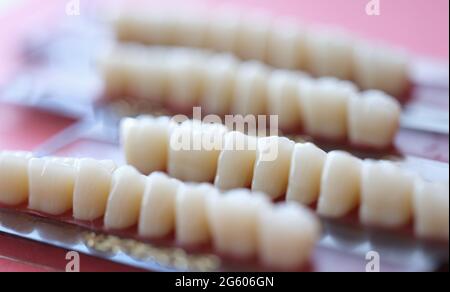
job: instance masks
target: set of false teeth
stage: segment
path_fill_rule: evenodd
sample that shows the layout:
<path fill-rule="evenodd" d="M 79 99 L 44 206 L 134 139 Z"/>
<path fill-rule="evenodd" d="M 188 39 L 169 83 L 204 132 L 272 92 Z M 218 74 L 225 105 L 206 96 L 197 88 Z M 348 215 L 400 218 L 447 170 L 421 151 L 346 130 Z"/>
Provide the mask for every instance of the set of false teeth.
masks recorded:
<path fill-rule="evenodd" d="M 91 159 L 47 158 L 32 158 L 31 153 L 0 152 L 0 203 L 13 206 L 28 203 L 29 209 L 51 215 L 61 215 L 73 210 L 74 219 L 90 221 L 104 217 L 104 226 L 109 229 L 125 229 L 138 225 L 138 236 L 149 238 L 165 238 L 175 232 L 176 242 L 186 247 L 208 244 L 211 240 L 218 253 L 245 259 L 257 256 L 265 266 L 280 269 L 292 269 L 299 268 L 307 262 L 320 235 L 320 225 L 316 217 L 308 210 L 295 203 L 285 203 L 274 205 L 262 194 L 243 189 L 220 193 L 214 186 L 207 184 L 185 184 L 162 173 L 156 172 L 147 177 L 139 173 L 131 166 L 116 167 L 112 161 L 99 161 Z"/>
<path fill-rule="evenodd" d="M 361 160 L 345 152 L 337 151 L 326 153 L 311 143 L 297 144 L 287 138 L 274 136 L 268 137 L 255 137 L 246 135 L 240 132 L 231 132 L 222 124 L 206 124 L 199 121 L 188 120 L 180 124 L 173 121 L 166 117 L 153 118 L 148 116 L 135 119 L 127 118 L 122 121 L 121 130 L 121 138 L 127 162 L 142 172 L 167 171 L 171 176 L 184 181 L 205 182 L 214 182 L 218 188 L 226 190 L 251 187 L 253 191 L 263 192 L 273 199 L 282 198 L 285 194 L 287 200 L 309 205 L 317 202 L 317 211 L 321 216 L 334 218 L 346 216 L 358 207 L 360 220 L 364 224 L 381 226 L 390 228 L 406 226 L 414 218 L 416 234 L 420 237 L 435 238 L 448 240 L 449 228 L 449 189 L 448 182 L 443 184 L 426 182 L 402 169 L 395 162 L 385 161 Z M 204 142 L 213 140 L 218 147 L 189 148 L 194 145 L 210 145 Z M 267 145 L 276 145 L 273 157 Z M 177 145 L 184 139 L 189 142 L 182 142 L 189 147 L 182 148 Z"/>
<path fill-rule="evenodd" d="M 397 100 L 379 91 L 358 92 L 356 88 L 351 82 L 330 78 L 311 79 L 303 74 L 284 70 L 272 70 L 257 61 L 241 62 L 226 54 L 211 54 L 207 52 L 184 49 L 175 49 L 149 48 L 138 46 L 120 46 L 102 58 L 101 65 L 108 96 L 129 96 L 148 99 L 157 98 L 157 102 L 166 103 L 171 107 L 185 111 L 191 110 L 193 106 L 201 106 L 204 112 L 221 115 L 229 114 L 252 115 L 277 115 L 279 127 L 284 130 L 291 130 L 303 127 L 305 132 L 313 136 L 340 141 L 349 140 L 351 144 L 379 148 L 391 146 L 399 126 L 401 108 Z"/>
<path fill-rule="evenodd" d="M 245 60 L 258 60 L 279 68 L 300 70 L 305 70 L 316 76 L 333 76 L 340 79 L 353 80 L 363 89 L 378 89 L 386 92 L 394 96 L 400 96 L 407 91 L 409 81 L 408 70 L 408 58 L 404 52 L 353 38 L 341 30 L 309 30 L 302 28 L 292 20 L 284 21 L 273 21 L 269 18 L 258 15 L 241 15 L 237 13 L 202 14 L 166 13 L 162 12 L 144 13 L 128 13 L 117 14 L 112 21 L 114 30 L 119 40 L 139 42 L 149 44 L 197 47 L 232 53 Z"/>

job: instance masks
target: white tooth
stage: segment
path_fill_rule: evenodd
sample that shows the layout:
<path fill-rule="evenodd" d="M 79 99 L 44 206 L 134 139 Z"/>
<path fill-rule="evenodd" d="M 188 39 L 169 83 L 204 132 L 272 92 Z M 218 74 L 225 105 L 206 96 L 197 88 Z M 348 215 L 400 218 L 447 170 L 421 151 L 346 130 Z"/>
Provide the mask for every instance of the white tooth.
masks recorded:
<path fill-rule="evenodd" d="M 223 137 L 228 129 L 222 125 L 216 124 L 203 124 L 198 121 L 187 121 L 175 129 L 172 134 L 170 140 L 169 150 L 168 173 L 173 177 L 184 181 L 199 182 L 213 182 L 216 175 L 218 159 L 223 145 Z"/>
<path fill-rule="evenodd" d="M 29 188 L 28 187 L 28 166 L 29 162 L 32 157 L 31 153 L 25 152 L 0 152 L 0 204 L 11 205 L 19 205 L 26 202 L 28 199 Z"/>
<path fill-rule="evenodd" d="M 309 143 L 297 144 L 294 149 L 291 165 L 289 183 L 286 199 L 290 201 L 295 201 L 307 205 L 311 204 L 317 201 L 320 191 L 320 182 L 324 164 L 326 157 L 326 153 L 313 144 Z"/>
<path fill-rule="evenodd" d="M 260 213 L 259 230 L 259 255 L 263 264 L 272 268 L 284 270 L 288 270 L 301 269 L 309 260 L 316 243 L 320 236 L 320 224 L 315 215 L 305 208 L 298 204 L 292 202 L 288 203 L 284 203 L 266 208 Z"/>
<path fill-rule="evenodd" d="M 215 248 L 220 253 L 241 258 L 249 258 L 257 254 L 258 242 L 258 228 L 259 214 L 265 206 L 269 205 L 267 198 L 261 194 L 250 193 L 250 190 L 237 190 L 221 195 L 209 196 L 207 204 L 208 216 L 211 234 Z"/>
<path fill-rule="evenodd" d="M 386 227 L 399 227 L 408 224 L 411 219 L 412 209 L 413 178 L 391 162 L 385 161 L 374 162 L 372 161 L 365 161 L 363 165 L 362 176 L 361 195 L 360 218 L 364 224 L 379 225 Z"/>
<path fill-rule="evenodd" d="M 251 186 L 253 176 L 253 172 L 256 156 L 256 147 L 257 141 L 256 137 L 248 136 L 239 132 L 229 132 L 224 137 L 224 148 L 219 157 L 218 161 L 217 174 L 215 180 L 215 184 L 219 189 L 226 190 L 237 188 L 246 188 Z"/>
<path fill-rule="evenodd" d="M 122 166 L 113 173 L 111 191 L 108 199 L 104 221 L 105 227 L 109 229 L 125 229 L 134 226 L 138 221 L 141 203 L 147 178 L 139 173 L 132 166 Z"/>
<path fill-rule="evenodd" d="M 270 29 L 271 25 L 271 21 L 266 15 L 258 14 L 248 15 L 242 20 L 239 32 L 238 33 L 238 54 L 241 59 L 246 60 L 253 60 L 266 61 L 267 57 L 267 49 Z"/>
<path fill-rule="evenodd" d="M 140 213 L 139 226 L 139 235 L 144 237 L 159 238 L 167 236 L 174 231 L 175 223 L 175 200 L 177 191 L 180 185 L 179 181 L 173 179 L 162 173 L 152 173 L 148 179 L 144 194 Z"/>
<path fill-rule="evenodd" d="M 250 61 L 241 64 L 238 69 L 236 78 L 236 82 L 234 92 L 234 98 L 232 106 L 232 113 L 237 114 L 246 115 L 251 114 L 255 115 L 266 114 L 267 108 L 267 92 L 268 70 L 265 66 L 258 62 Z"/>
<path fill-rule="evenodd" d="M 238 47 L 238 34 L 241 26 L 242 18 L 237 11 L 223 11 L 213 16 L 208 25 L 209 25 L 207 36 L 208 47 L 221 52 L 237 53 Z"/>
<path fill-rule="evenodd" d="M 398 131 L 401 111 L 401 107 L 398 101 L 380 91 L 371 90 L 358 95 L 353 96 L 349 101 L 348 117 L 349 135 L 350 142 L 353 144 L 379 148 L 383 148 L 392 145 L 395 136 Z"/>
<path fill-rule="evenodd" d="M 81 159 L 78 163 L 77 175 L 74 186 L 73 203 L 73 215 L 75 219 L 90 221 L 103 217 L 105 213 L 108 198 L 111 187 L 112 172 L 115 170 L 116 166 L 113 161 L 98 161 L 91 159 Z"/>
<path fill-rule="evenodd" d="M 419 237 L 421 237 L 448 241 L 449 237 L 449 183 L 430 183 L 419 180 L 415 183 L 414 198 L 415 231 Z"/>
<path fill-rule="evenodd" d="M 303 82 L 300 87 L 300 93 L 302 100 L 302 105 L 305 130 L 309 134 L 328 139 L 345 139 L 347 135 L 347 108 L 348 100 L 356 93 L 356 89 L 354 85 L 348 82 L 339 80 L 332 78 L 322 78 L 314 82 Z"/>
<path fill-rule="evenodd" d="M 286 138 L 273 136 L 271 137 L 265 137 L 258 140 L 256 161 L 254 169 L 254 175 L 252 183 L 252 190 L 263 192 L 273 199 L 276 199 L 286 194 L 289 177 L 289 173 L 292 154 L 295 144 L 294 142 Z"/>
<path fill-rule="evenodd" d="M 127 55 L 123 50 L 115 49 L 108 52 L 103 56 L 99 57 L 97 64 L 101 75 L 103 79 L 103 94 L 108 98 L 121 98 L 127 94 L 127 90 L 129 77 L 129 66 L 126 60 Z"/>
<path fill-rule="evenodd" d="M 178 190 L 176 198 L 175 210 L 176 222 L 176 237 L 179 244 L 192 246 L 193 245 L 201 245 L 209 242 L 210 238 L 210 230 L 208 222 L 206 206 L 207 198 L 210 196 L 214 196 L 216 191 L 211 185 L 201 184 L 203 185 L 182 185 Z"/>
<path fill-rule="evenodd" d="M 122 120 L 121 127 L 121 143 L 125 153 L 127 163 L 135 167 L 141 172 L 145 174 L 148 174 L 155 171 L 164 171 L 166 168 L 168 157 L 169 137 L 171 129 L 176 125 L 167 117 L 153 118 L 149 116 L 138 119 L 126 118 Z"/>
<path fill-rule="evenodd" d="M 176 44 L 180 46 L 191 47 L 203 47 L 206 43 L 207 30 L 208 20 L 206 16 L 202 13 L 198 12 L 187 12 L 177 16 L 176 29 Z"/>
<path fill-rule="evenodd" d="M 74 182 L 76 175 L 76 161 L 72 159 L 56 158 L 32 158 L 29 163 L 28 173 L 29 177 L 29 208 L 33 210 L 52 215 L 61 215 L 72 209 L 73 203 Z"/>
<path fill-rule="evenodd" d="M 321 189 L 319 197 L 318 206 L 317 210 L 319 214 L 328 217 L 341 217 L 346 215 L 356 207 L 357 207 L 360 201 L 361 167 L 361 161 L 357 158 L 345 152 L 339 151 L 333 151 L 328 154 L 324 165 L 321 183 Z"/>

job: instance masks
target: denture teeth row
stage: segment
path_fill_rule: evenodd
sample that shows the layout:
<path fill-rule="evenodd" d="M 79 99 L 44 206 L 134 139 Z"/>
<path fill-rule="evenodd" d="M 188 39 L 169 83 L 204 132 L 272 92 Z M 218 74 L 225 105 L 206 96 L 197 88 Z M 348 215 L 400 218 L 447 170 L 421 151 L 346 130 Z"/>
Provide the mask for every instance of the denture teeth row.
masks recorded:
<path fill-rule="evenodd" d="M 401 108 L 397 100 L 379 91 L 358 92 L 351 82 L 328 78 L 313 79 L 301 73 L 283 70 L 272 70 L 259 62 L 251 61 L 241 63 L 231 56 L 224 54 L 214 54 L 186 49 L 176 49 L 148 48 L 136 46 L 121 46 L 102 58 L 100 65 L 105 82 L 107 96 L 128 96 L 145 99 L 153 99 L 174 109 L 187 112 L 194 106 L 201 106 L 204 112 L 221 115 L 230 114 L 253 115 L 277 115 L 279 128 L 290 131 L 303 128 L 305 132 L 313 136 L 333 140 L 343 141 L 347 140 L 354 145 L 366 146 L 374 148 L 385 148 L 391 146 L 399 126 Z"/>
<path fill-rule="evenodd" d="M 200 13 L 193 14 L 154 12 L 146 14 L 123 13 L 112 18 L 112 26 L 119 40 L 138 42 L 155 45 L 167 45 L 202 48 L 231 53 L 245 60 L 257 60 L 282 69 L 306 70 L 316 76 L 333 76 L 340 79 L 353 80 L 363 89 L 376 89 L 384 91 L 394 96 L 401 96 L 408 88 L 408 59 L 405 53 L 395 49 L 385 47 L 381 45 L 360 40 L 352 37 L 342 30 L 320 29 L 308 29 L 291 20 L 273 21 L 266 15 L 258 14 L 242 15 L 235 13 L 204 14 Z"/>
<path fill-rule="evenodd" d="M 344 217 L 359 207 L 359 217 L 361 222 L 368 225 L 377 225 L 390 228 L 406 226 L 414 218 L 416 234 L 420 237 L 448 239 L 449 192 L 447 183 L 429 183 L 399 167 L 395 162 L 385 161 L 362 160 L 342 151 L 334 151 L 327 153 L 310 143 L 296 144 L 285 137 L 255 137 L 246 135 L 240 132 L 230 131 L 222 124 L 203 124 L 198 121 L 189 120 L 179 124 L 172 121 L 167 117 L 153 118 L 148 116 L 135 119 L 129 118 L 123 120 L 121 129 L 122 141 L 127 162 L 146 174 L 156 171 L 166 171 L 172 176 L 183 181 L 212 182 L 220 189 L 229 190 L 237 188 L 247 188 L 267 194 L 272 199 L 278 199 L 286 195 L 287 201 L 294 201 L 307 205 L 317 203 L 317 212 L 322 216 L 335 218 Z M 217 147 L 192 148 L 193 145 L 208 145 L 203 142 L 215 139 Z M 185 148 L 176 147 L 183 137 L 189 142 Z M 276 148 L 267 148 L 269 144 Z"/>
<path fill-rule="evenodd" d="M 174 233 L 177 243 L 187 247 L 200 246 L 211 243 L 219 254 L 230 256 L 240 259 L 251 259 L 256 257 L 267 267 L 284 270 L 301 268 L 310 258 L 321 231 L 320 224 L 315 215 L 299 204 L 289 203 L 273 204 L 263 194 L 244 189 L 235 190 L 223 193 L 210 184 L 187 184 L 172 178 L 163 173 L 155 172 L 148 177 L 141 174 L 131 166 L 116 167 L 114 162 L 88 159 L 54 158 L 33 158 L 30 153 L 14 152 L 0 152 L 0 205 L 15 206 L 27 203 L 30 210 L 56 216 L 65 215 L 72 210 L 73 217 L 78 220 L 89 221 L 103 218 L 105 228 L 112 230 L 123 230 L 138 225 L 138 236 L 151 239 L 167 238 Z"/>

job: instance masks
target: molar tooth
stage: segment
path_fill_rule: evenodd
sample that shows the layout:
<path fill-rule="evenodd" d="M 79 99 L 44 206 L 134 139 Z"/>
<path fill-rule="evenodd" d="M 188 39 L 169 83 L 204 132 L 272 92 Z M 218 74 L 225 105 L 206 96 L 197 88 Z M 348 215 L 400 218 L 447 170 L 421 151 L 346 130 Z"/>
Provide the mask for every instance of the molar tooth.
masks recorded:
<path fill-rule="evenodd" d="M 27 152 L 0 152 L 0 203 L 7 205 L 19 205 L 26 202 L 28 199 L 29 190 L 28 185 L 28 168 L 29 162 L 32 157 L 32 154 Z"/>

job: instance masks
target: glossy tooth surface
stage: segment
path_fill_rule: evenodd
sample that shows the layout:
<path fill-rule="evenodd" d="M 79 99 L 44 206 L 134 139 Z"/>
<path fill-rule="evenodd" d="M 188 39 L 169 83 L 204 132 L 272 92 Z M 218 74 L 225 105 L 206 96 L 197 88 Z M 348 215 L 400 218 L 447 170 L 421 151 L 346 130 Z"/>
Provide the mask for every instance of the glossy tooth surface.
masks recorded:
<path fill-rule="evenodd" d="M 323 168 L 327 154 L 312 143 L 306 143 L 304 144 L 296 144 L 293 154 L 291 163 L 289 183 L 286 199 L 290 201 L 295 201 L 307 205 L 311 204 L 317 201 L 320 191 L 321 176 L 323 171 Z"/>
<path fill-rule="evenodd" d="M 362 175 L 360 217 L 362 223 L 373 225 L 379 225 L 385 227 L 399 227 L 408 224 L 411 219 L 412 211 L 412 196 L 414 183 L 413 178 L 391 162 L 385 161 L 376 162 L 370 161 L 365 161 L 363 165 Z"/>
<path fill-rule="evenodd" d="M 31 153 L 25 152 L 0 152 L 0 204 L 11 205 L 19 205 L 26 202 L 28 199 L 29 190 L 28 185 L 28 165 L 32 156 Z"/>
<path fill-rule="evenodd" d="M 111 191 L 108 199 L 104 221 L 105 227 L 109 229 L 125 229 L 134 226 L 138 221 L 141 203 L 147 178 L 139 173 L 132 166 L 122 166 L 113 173 Z"/>
<path fill-rule="evenodd" d="M 361 161 L 357 158 L 345 152 L 339 151 L 333 151 L 328 153 L 324 166 L 321 181 L 321 187 L 317 210 L 320 215 L 333 218 L 345 216 L 356 207 L 357 207 L 360 201 L 361 169 Z"/>
<path fill-rule="evenodd" d="M 175 200 L 178 189 L 180 185 L 179 181 L 173 179 L 162 173 L 153 173 L 148 179 L 144 194 L 140 213 L 139 226 L 139 235 L 144 237 L 157 238 L 165 237 L 174 231 L 175 223 Z"/>
<path fill-rule="evenodd" d="M 266 194 L 272 199 L 276 199 L 282 196 L 286 193 L 289 177 L 290 166 L 292 154 L 295 144 L 294 142 L 286 138 L 273 136 L 271 137 L 260 138 L 258 141 L 256 161 L 254 169 L 254 174 L 252 184 L 252 190 L 262 192 Z"/>
<path fill-rule="evenodd" d="M 78 168 L 74 186 L 73 203 L 73 215 L 75 219 L 90 221 L 100 218 L 105 215 L 106 206 L 111 186 L 112 173 L 116 168 L 114 161 L 99 161 L 91 159 L 81 159 L 77 165 Z"/>
<path fill-rule="evenodd" d="M 256 14 L 254 15 L 247 15 L 242 21 L 240 27 L 238 38 L 238 54 L 241 59 L 246 60 L 258 60 L 263 62 L 267 60 L 267 56 L 269 37 L 270 33 L 271 21 L 268 17 L 263 15 Z"/>

